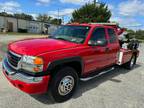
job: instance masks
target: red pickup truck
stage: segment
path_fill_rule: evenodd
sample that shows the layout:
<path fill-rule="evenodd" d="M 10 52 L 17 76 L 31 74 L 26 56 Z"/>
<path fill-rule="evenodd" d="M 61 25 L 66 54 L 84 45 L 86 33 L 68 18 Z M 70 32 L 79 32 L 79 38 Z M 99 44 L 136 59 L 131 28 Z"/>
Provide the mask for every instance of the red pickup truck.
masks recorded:
<path fill-rule="evenodd" d="M 115 65 L 123 65 L 129 69 L 132 69 L 136 63 L 137 58 L 140 53 L 135 45 L 134 48 L 122 48 L 119 43 L 118 37 L 119 29 L 116 29 L 116 26 L 111 24 L 95 23 L 97 24 L 70 24 L 61 26 L 53 33 L 47 38 L 31 39 L 27 39 L 14 42 L 8 45 L 8 51 L 3 61 L 2 65 L 4 74 L 9 81 L 17 88 L 29 94 L 38 94 L 45 93 L 49 90 L 50 93 L 56 102 L 61 102 L 65 101 L 71 98 L 78 84 L 79 80 L 86 81 L 112 70 L 113 70 Z"/>

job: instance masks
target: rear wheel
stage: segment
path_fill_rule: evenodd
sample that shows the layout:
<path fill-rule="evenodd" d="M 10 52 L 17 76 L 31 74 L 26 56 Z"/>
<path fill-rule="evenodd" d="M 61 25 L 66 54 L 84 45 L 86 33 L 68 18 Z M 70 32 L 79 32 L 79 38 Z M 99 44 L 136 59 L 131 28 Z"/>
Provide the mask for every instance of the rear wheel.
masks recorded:
<path fill-rule="evenodd" d="M 51 91 L 50 91 L 52 95 L 52 96 L 56 102 L 62 102 L 67 100 L 71 98 L 74 92 L 78 82 L 78 76 L 76 72 L 73 68 L 69 67 L 64 67 L 66 68 L 60 69 L 60 70 L 56 72 L 56 74 L 53 78 L 51 82 Z"/>
<path fill-rule="evenodd" d="M 133 55 L 129 62 L 127 62 L 124 66 L 128 69 L 133 69 L 134 65 L 135 66 L 137 58 L 136 55 Z"/>

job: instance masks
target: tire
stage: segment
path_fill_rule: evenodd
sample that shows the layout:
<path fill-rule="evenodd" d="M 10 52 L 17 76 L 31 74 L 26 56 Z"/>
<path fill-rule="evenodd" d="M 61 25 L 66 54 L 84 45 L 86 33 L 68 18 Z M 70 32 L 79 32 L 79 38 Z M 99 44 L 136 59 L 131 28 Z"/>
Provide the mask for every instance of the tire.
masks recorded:
<path fill-rule="evenodd" d="M 131 61 L 127 62 L 124 66 L 126 66 L 124 67 L 130 70 L 133 69 L 136 63 L 137 58 L 136 55 L 133 55 L 130 60 Z"/>
<path fill-rule="evenodd" d="M 50 86 L 51 86 L 50 89 L 51 94 L 53 98 L 56 102 L 62 102 L 66 101 L 72 97 L 75 90 L 77 86 L 79 78 L 78 80 L 78 76 L 76 72 L 73 68 L 69 67 L 65 67 L 65 68 L 58 70 L 52 79 Z"/>

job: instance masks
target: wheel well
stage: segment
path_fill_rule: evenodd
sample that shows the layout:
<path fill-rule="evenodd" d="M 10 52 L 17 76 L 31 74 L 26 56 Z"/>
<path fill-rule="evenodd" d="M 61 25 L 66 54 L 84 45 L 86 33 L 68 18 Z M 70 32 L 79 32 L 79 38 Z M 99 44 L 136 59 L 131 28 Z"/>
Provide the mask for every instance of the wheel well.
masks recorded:
<path fill-rule="evenodd" d="M 63 63 L 59 65 L 56 65 L 51 71 L 54 76 L 55 72 L 56 72 L 64 67 L 68 66 L 73 68 L 73 70 L 74 68 L 80 78 L 82 72 L 82 68 L 83 68 L 80 62 L 76 61 L 71 61 L 73 62 Z"/>

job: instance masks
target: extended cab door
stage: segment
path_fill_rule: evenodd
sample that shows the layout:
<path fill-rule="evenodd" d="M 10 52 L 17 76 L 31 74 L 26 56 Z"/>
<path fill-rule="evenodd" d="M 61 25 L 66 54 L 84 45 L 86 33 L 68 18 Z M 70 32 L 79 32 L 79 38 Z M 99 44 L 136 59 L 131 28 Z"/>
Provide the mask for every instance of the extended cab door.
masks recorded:
<path fill-rule="evenodd" d="M 89 45 L 89 57 L 88 57 L 86 65 L 87 65 L 89 69 L 87 70 L 91 71 L 94 70 L 98 70 L 105 67 L 109 65 L 109 56 L 110 56 L 108 52 L 109 52 L 108 48 L 108 44 L 107 41 L 108 41 L 106 37 L 106 32 L 105 28 L 101 27 L 99 28 L 95 28 L 95 30 L 94 30 L 88 43 Z M 104 43 L 99 43 L 99 42 L 103 42 Z"/>
<path fill-rule="evenodd" d="M 118 54 L 120 47 L 116 33 L 114 29 L 112 28 L 107 28 L 108 43 L 108 45 L 107 47 L 109 48 L 109 53 L 108 51 L 109 55 L 108 54 L 109 57 L 109 63 L 110 65 L 115 64 L 116 64 Z"/>

